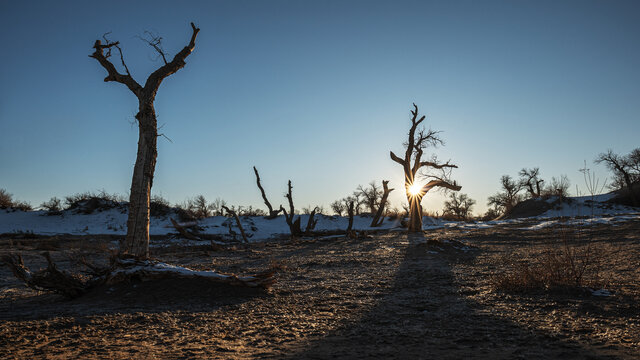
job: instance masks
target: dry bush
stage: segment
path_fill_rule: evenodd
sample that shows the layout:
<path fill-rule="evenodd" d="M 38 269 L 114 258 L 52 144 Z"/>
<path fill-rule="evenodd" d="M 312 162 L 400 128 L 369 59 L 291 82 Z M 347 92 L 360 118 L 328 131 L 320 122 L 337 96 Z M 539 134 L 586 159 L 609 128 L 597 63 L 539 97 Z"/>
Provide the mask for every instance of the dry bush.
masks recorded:
<path fill-rule="evenodd" d="M 27 202 L 14 200 L 12 194 L 8 193 L 5 189 L 0 189 L 0 209 L 5 209 L 10 208 L 15 210 L 28 211 L 33 210 L 32 206 Z"/>
<path fill-rule="evenodd" d="M 55 213 L 59 213 L 62 209 L 62 204 L 61 200 L 56 197 L 52 197 L 49 201 L 44 202 L 39 206 L 43 209 L 47 210 L 51 214 Z"/>
<path fill-rule="evenodd" d="M 103 190 L 97 193 L 90 192 L 80 193 L 68 196 L 65 197 L 65 210 L 73 210 L 78 213 L 87 214 L 91 214 L 97 211 L 102 211 L 114 208 L 123 207 L 126 203 L 125 199 L 121 196 L 117 194 L 109 194 Z"/>
<path fill-rule="evenodd" d="M 20 201 L 14 201 L 12 208 L 15 209 L 23 211 L 29 211 L 33 210 L 33 207 L 28 202 Z"/>
<path fill-rule="evenodd" d="M 0 209 L 2 209 L 9 208 L 13 206 L 13 201 L 12 194 L 11 194 L 4 189 L 0 188 Z"/>
<path fill-rule="evenodd" d="M 153 195 L 150 200 L 150 216 L 155 217 L 162 217 L 167 216 L 171 212 L 172 208 L 169 202 L 161 196 L 157 195 Z"/>
<path fill-rule="evenodd" d="M 493 276 L 491 281 L 495 288 L 499 290 L 514 292 L 536 292 L 540 291 L 557 292 L 568 292 L 583 291 L 587 288 L 596 289 L 602 288 L 606 285 L 601 276 L 605 262 L 607 252 L 590 242 L 582 243 L 570 243 L 566 237 L 559 241 L 545 246 L 541 251 L 536 251 L 532 248 L 525 250 L 520 254 L 512 254 L 505 256 L 501 259 L 502 272 Z"/>

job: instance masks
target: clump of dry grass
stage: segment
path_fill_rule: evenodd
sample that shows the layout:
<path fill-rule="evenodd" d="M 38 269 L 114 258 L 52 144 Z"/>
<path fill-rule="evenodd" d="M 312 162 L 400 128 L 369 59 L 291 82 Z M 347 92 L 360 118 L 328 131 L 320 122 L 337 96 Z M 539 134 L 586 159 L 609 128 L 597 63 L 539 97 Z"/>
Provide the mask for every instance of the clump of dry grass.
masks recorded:
<path fill-rule="evenodd" d="M 596 246 L 590 242 L 582 243 L 571 243 L 566 238 L 545 246 L 540 250 L 528 249 L 517 255 L 517 259 L 512 256 L 502 258 L 502 271 L 492 277 L 491 281 L 495 288 L 502 291 L 519 292 L 535 292 L 539 291 L 554 292 L 568 292 L 583 291 L 589 288 L 594 289 L 602 288 L 606 285 L 601 276 L 607 253 L 600 247 Z"/>

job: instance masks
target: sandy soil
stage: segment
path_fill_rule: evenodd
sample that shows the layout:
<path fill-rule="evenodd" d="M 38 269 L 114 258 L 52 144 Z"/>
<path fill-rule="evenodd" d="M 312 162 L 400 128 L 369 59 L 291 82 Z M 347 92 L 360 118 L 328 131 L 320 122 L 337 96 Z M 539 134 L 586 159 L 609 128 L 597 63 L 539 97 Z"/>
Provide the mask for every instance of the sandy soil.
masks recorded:
<path fill-rule="evenodd" d="M 598 225 L 594 227 L 566 228 L 561 225 L 537 230 L 522 230 L 526 223 L 480 230 L 442 229 L 418 236 L 391 233 L 360 240 L 339 239 L 258 244 L 248 247 L 213 252 L 205 246 L 154 249 L 154 257 L 194 268 L 239 273 L 261 270 L 276 261 L 285 267 L 276 285 L 268 291 L 205 285 L 196 281 L 170 281 L 135 283 L 100 289 L 71 302 L 54 295 L 30 291 L 14 279 L 6 267 L 0 268 L 0 353 L 2 358 L 17 359 L 119 358 L 170 359 L 211 358 L 259 358 L 322 359 L 326 358 L 507 359 L 631 359 L 640 357 L 640 221 L 617 225 Z M 505 258 L 535 258 L 546 246 L 562 238 L 578 244 L 595 243 L 608 260 L 601 273 L 613 295 L 601 298 L 580 292 L 511 294 L 494 289 L 492 276 L 505 270 Z M 82 238 L 0 239 L 0 255 L 11 251 L 24 253 L 27 265 L 34 267 L 45 265 L 38 253 L 48 249 L 62 267 L 69 267 L 68 254 L 81 252 L 99 256 L 109 239 Z M 460 248 L 459 242 L 469 245 L 471 250 Z"/>

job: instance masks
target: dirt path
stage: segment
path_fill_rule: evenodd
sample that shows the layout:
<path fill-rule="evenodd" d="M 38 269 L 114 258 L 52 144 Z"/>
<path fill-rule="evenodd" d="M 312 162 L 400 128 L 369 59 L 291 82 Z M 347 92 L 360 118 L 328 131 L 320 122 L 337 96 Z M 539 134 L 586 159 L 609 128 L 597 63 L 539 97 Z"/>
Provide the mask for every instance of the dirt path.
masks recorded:
<path fill-rule="evenodd" d="M 2 267 L 0 275 L 0 352 L 7 358 L 159 358 L 315 358 L 384 358 L 577 359 L 636 358 L 640 335 L 632 331 L 628 343 L 603 340 L 588 332 L 576 338 L 572 327 L 553 333 L 539 325 L 549 319 L 552 311 L 570 313 L 563 301 L 541 298 L 505 297 L 487 288 L 486 276 L 493 271 L 490 259 L 505 251 L 509 244 L 526 242 L 525 236 L 506 228 L 507 237 L 493 229 L 494 238 L 489 231 L 441 230 L 420 238 L 391 234 L 358 241 L 342 239 L 298 244 L 264 244 L 234 251 L 216 252 L 182 249 L 156 251 L 156 256 L 195 268 L 233 272 L 258 270 L 277 260 L 287 267 L 276 286 L 267 293 L 248 289 L 206 288 L 195 282 L 138 283 L 128 287 L 105 288 L 73 301 L 25 290 Z M 424 242 L 435 238 L 467 240 L 479 247 L 477 251 L 462 251 L 446 248 L 442 251 Z M 614 313 L 623 323 L 603 322 L 615 333 L 622 325 L 640 330 L 637 319 Z M 53 252 L 58 260 L 63 260 L 63 250 Z M 638 301 L 634 294 L 630 300 L 604 300 L 612 302 Z M 30 263 L 42 260 L 29 255 L 25 260 Z M 7 244 L 0 243 L 0 252 L 9 251 Z M 22 248 L 33 255 L 28 243 Z M 636 236 L 633 249 L 640 248 Z M 591 315 L 582 315 L 589 322 Z"/>

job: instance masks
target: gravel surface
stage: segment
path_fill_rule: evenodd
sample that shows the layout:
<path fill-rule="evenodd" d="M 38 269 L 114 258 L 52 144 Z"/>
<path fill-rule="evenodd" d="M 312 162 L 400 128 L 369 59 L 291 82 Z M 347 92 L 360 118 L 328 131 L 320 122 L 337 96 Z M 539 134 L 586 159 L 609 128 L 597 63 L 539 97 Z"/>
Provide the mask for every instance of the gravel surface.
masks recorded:
<path fill-rule="evenodd" d="M 327 358 L 504 359 L 638 359 L 640 352 L 640 221 L 631 221 L 614 225 L 579 226 L 558 224 L 535 230 L 523 230 L 523 223 L 484 229 L 438 229 L 416 237 L 392 232 L 358 240 L 339 238 L 258 244 L 215 252 L 206 246 L 155 248 L 153 257 L 195 269 L 210 269 L 241 274 L 259 271 L 275 263 L 283 268 L 273 289 L 265 290 L 208 285 L 196 280 L 167 280 L 133 283 L 101 288 L 73 301 L 27 289 L 14 278 L 6 266 L 0 270 L 0 357 L 11 359 L 127 358 L 162 359 L 220 358 L 258 358 L 323 359 Z M 585 291 L 509 293 L 495 289 L 491 277 L 509 269 L 505 259 L 534 260 L 540 253 L 562 239 L 581 247 L 590 242 L 607 256 L 601 274 L 612 296 L 594 296 Z M 22 252 L 28 267 L 37 268 L 45 264 L 39 253 L 47 249 L 63 269 L 73 266 L 69 255 L 83 253 L 94 259 L 104 258 L 108 239 L 82 238 L 0 239 L 0 254 Z"/>

